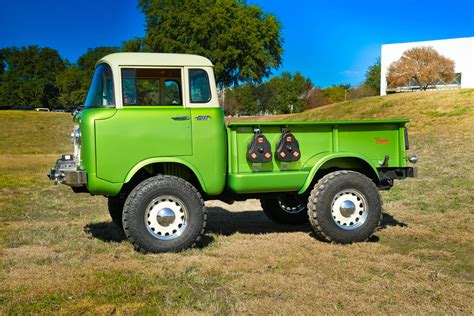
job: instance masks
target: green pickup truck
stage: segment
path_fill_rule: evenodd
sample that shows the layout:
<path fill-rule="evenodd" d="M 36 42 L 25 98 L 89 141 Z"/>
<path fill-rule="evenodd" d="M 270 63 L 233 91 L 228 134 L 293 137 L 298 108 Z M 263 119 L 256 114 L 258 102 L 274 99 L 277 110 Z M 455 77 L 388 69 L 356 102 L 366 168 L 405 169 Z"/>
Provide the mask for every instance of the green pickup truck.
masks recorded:
<path fill-rule="evenodd" d="M 220 200 L 228 203 L 253 198 L 260 199 L 263 211 L 273 221 L 284 224 L 303 224 L 309 221 L 317 237 L 331 242 L 349 243 L 367 240 L 380 224 L 382 213 L 379 190 L 391 189 L 395 180 L 415 176 L 415 168 L 407 166 L 407 161 L 416 163 L 416 156 L 408 158 L 406 152 L 408 148 L 407 120 L 276 122 L 239 122 L 225 123 L 223 112 L 219 106 L 212 63 L 204 57 L 193 55 L 146 53 L 117 53 L 105 57 L 98 62 L 84 108 L 74 116 L 75 127 L 71 134 L 74 152 L 59 159 L 48 175 L 51 180 L 71 186 L 74 191 L 107 196 L 111 219 L 119 226 L 138 251 L 145 252 L 179 251 L 194 245 L 204 233 L 207 219 L 205 200 Z"/>

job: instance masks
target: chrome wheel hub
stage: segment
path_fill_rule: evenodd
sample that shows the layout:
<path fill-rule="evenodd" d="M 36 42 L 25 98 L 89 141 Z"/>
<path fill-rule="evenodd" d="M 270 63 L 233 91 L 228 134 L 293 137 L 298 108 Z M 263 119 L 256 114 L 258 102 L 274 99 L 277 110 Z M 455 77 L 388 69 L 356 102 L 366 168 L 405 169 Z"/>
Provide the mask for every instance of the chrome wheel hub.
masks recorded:
<path fill-rule="evenodd" d="M 356 207 L 354 203 L 350 200 L 344 200 L 340 205 L 339 209 L 342 216 L 348 218 L 352 216 L 356 210 Z"/>
<path fill-rule="evenodd" d="M 175 221 L 176 215 L 172 209 L 168 208 L 164 208 L 160 210 L 159 210 L 157 214 L 157 221 L 161 226 L 166 227 L 173 223 Z"/>
<path fill-rule="evenodd" d="M 366 221 L 368 214 L 368 204 L 364 195 L 359 191 L 352 189 L 344 190 L 336 194 L 332 202 L 331 211 L 331 216 L 338 227 L 345 230 L 353 230 L 361 226 Z"/>
<path fill-rule="evenodd" d="M 184 231 L 186 229 L 188 217 L 188 213 L 186 208 L 181 200 L 173 196 L 160 196 L 160 197 L 153 199 L 146 208 L 144 222 L 145 220 L 145 225 L 149 233 L 157 239 L 166 240 L 174 239 L 180 236 Z"/>

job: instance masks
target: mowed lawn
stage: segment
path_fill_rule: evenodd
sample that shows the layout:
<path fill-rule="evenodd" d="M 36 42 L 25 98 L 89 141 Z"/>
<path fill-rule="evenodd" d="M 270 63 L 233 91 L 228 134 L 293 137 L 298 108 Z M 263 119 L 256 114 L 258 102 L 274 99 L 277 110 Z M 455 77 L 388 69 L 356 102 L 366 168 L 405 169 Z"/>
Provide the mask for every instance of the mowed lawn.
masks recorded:
<path fill-rule="evenodd" d="M 419 178 L 398 182 L 390 192 L 384 192 L 384 225 L 369 242 L 349 245 L 338 245 L 320 242 L 313 237 L 309 226 L 290 226 L 274 224 L 266 218 L 256 200 L 230 205 L 209 201 L 209 229 L 200 247 L 176 254 L 143 255 L 135 252 L 119 230 L 110 222 L 104 197 L 73 193 L 67 186 L 55 186 L 45 177 L 58 155 L 71 151 L 68 136 L 72 124 L 70 114 L 11 111 L 0 111 L 0 252 L 2 267 L 0 278 L 0 313 L 43 313 L 58 312 L 66 314 L 92 313 L 107 314 L 153 313 L 266 314 L 350 314 L 355 313 L 432 314 L 472 314 L 474 310 L 474 206 L 474 89 L 435 92 L 413 93 L 369 98 L 332 105 L 292 116 L 277 118 L 298 120 L 395 118 L 404 116 L 413 120 L 409 125 L 411 146 L 410 152 L 418 155 Z"/>

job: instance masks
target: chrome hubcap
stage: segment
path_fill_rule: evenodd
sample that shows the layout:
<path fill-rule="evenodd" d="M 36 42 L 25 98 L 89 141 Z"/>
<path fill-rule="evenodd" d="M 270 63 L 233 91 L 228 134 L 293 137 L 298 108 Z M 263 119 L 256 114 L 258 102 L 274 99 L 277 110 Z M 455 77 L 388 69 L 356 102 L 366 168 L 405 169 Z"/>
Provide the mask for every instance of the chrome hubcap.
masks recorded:
<path fill-rule="evenodd" d="M 188 217 L 188 213 L 186 208 L 181 200 L 173 196 L 160 196 L 160 197 L 153 199 L 149 204 L 146 209 L 144 221 L 145 221 L 145 225 L 149 233 L 156 238 L 162 240 L 170 240 L 179 237 L 184 231 L 186 229 Z"/>
<path fill-rule="evenodd" d="M 340 204 L 340 208 L 339 208 L 341 215 L 347 218 L 351 217 L 354 212 L 356 211 L 356 207 L 354 203 L 350 200 L 345 200 Z"/>
<path fill-rule="evenodd" d="M 331 211 L 331 216 L 338 227 L 345 230 L 353 230 L 363 225 L 367 218 L 369 209 L 367 201 L 364 195 L 359 191 L 352 189 L 344 190 L 336 194 L 332 202 Z"/>
<path fill-rule="evenodd" d="M 157 212 L 157 221 L 161 226 L 166 227 L 173 223 L 176 217 L 174 211 L 169 208 L 164 208 Z"/>

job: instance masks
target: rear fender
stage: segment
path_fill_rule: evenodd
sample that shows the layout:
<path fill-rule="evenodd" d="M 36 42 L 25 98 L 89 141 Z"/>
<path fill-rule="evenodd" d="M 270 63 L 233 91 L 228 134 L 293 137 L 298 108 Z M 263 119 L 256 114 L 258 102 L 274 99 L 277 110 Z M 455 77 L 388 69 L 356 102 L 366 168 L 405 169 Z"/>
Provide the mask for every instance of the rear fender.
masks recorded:
<path fill-rule="evenodd" d="M 309 187 L 313 181 L 316 174 L 321 167 L 328 162 L 334 159 L 341 158 L 349 158 L 356 159 L 360 161 L 361 165 L 365 164 L 369 166 L 378 180 L 380 180 L 376 166 L 373 165 L 368 158 L 362 155 L 356 153 L 348 152 L 340 152 L 334 153 L 324 152 L 314 156 L 307 161 L 303 167 L 303 169 L 308 168 L 312 166 L 310 173 L 306 179 L 304 184 L 299 191 L 298 194 L 303 194 Z"/>

